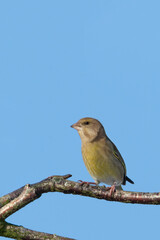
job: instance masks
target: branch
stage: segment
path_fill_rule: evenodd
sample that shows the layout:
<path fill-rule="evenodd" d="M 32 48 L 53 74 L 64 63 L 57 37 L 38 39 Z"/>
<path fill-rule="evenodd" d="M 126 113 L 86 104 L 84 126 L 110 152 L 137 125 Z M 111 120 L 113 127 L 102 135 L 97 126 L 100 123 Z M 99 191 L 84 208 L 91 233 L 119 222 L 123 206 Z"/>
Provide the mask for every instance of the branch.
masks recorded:
<path fill-rule="evenodd" d="M 74 240 L 70 238 L 61 237 L 54 234 L 51 234 L 40 232 L 30 230 L 21 226 L 14 225 L 6 222 L 5 221 L 1 221 L 3 222 L 0 222 L 0 233 L 4 233 L 2 235 L 0 234 L 2 236 L 10 238 L 25 240 L 45 240 L 43 239 L 52 240 Z"/>
<path fill-rule="evenodd" d="M 103 186 L 102 187 L 98 186 L 93 186 L 85 184 L 82 185 L 81 183 L 67 180 L 67 178 L 73 176 L 69 174 L 64 176 L 53 176 L 43 180 L 40 182 L 22 187 L 19 189 L 0 198 L 0 219 L 4 219 L 6 218 L 16 211 L 38 198 L 44 193 L 51 192 L 62 192 L 66 194 L 72 194 L 85 196 L 104 200 L 121 202 L 126 203 L 149 204 L 156 205 L 160 205 L 160 193 L 158 192 L 153 193 L 145 192 L 133 192 L 118 190 L 111 195 L 107 188 Z"/>
<path fill-rule="evenodd" d="M 121 202 L 126 203 L 149 204 L 156 205 L 160 205 L 160 192 L 155 193 L 139 192 L 129 192 L 120 190 L 116 190 L 111 196 L 109 191 L 105 186 L 101 187 L 97 186 L 93 186 L 85 184 L 82 185 L 81 183 L 67 180 L 71 175 L 69 174 L 64 176 L 53 176 L 43 180 L 40 182 L 31 185 L 27 184 L 19 189 L 0 198 L 0 236 L 9 236 L 10 233 L 13 236 L 16 231 L 17 231 L 20 237 L 22 233 L 27 234 L 27 238 L 24 235 L 18 239 L 22 239 L 33 239 L 33 233 L 34 235 L 34 239 L 69 239 L 70 238 L 64 238 L 56 236 L 57 235 L 47 234 L 47 238 L 43 235 L 47 233 L 41 233 L 24 228 L 20 226 L 16 226 L 5 222 L 5 219 L 12 214 L 25 206 L 31 202 L 39 198 L 43 193 L 52 192 L 62 192 L 66 194 L 72 194 L 85 196 L 104 200 Z M 28 233 L 31 238 L 28 238 Z"/>

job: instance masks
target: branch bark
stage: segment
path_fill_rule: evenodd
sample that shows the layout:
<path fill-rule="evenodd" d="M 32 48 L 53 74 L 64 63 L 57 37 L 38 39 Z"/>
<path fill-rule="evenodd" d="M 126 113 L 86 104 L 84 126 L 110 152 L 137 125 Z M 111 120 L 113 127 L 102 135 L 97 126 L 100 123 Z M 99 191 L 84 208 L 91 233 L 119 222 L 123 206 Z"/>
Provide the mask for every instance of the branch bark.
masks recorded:
<path fill-rule="evenodd" d="M 34 231 L 23 227 L 24 226 L 19 226 L 8 223 L 4 221 L 0 221 L 0 236 L 2 236 L 14 239 L 29 240 L 49 240 L 72 240 L 74 239 L 62 237 L 54 234 L 50 234 L 41 232 Z"/>
<path fill-rule="evenodd" d="M 43 193 L 52 192 L 62 192 L 66 194 L 72 194 L 85 196 L 110 201 L 116 201 L 126 203 L 149 204 L 156 205 L 160 204 L 160 192 L 153 193 L 141 192 L 137 192 L 117 191 L 111 195 L 109 190 L 104 186 L 102 187 L 89 185 L 67 180 L 71 175 L 69 174 L 64 176 L 53 176 L 43 180 L 40 182 L 33 184 L 28 184 L 24 186 L 19 189 L 0 198 L 0 236 L 8 236 L 12 233 L 18 232 L 18 234 L 23 233 L 31 234 L 32 238 L 26 238 L 23 236 L 18 239 L 33 239 L 33 233 L 34 235 L 34 239 L 70 239 L 68 238 L 64 238 L 51 234 L 47 234 L 47 238 L 43 235 L 47 233 L 41 233 L 24 228 L 20 226 L 16 226 L 5 222 L 5 219 L 12 214 L 25 206 L 31 202 L 39 198 Z"/>

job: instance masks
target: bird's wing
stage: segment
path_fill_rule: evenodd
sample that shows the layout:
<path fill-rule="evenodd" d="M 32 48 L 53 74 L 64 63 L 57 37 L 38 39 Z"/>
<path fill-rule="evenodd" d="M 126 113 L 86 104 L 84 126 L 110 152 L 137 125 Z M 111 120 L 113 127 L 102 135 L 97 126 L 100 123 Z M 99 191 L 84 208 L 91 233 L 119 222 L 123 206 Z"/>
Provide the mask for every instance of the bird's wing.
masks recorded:
<path fill-rule="evenodd" d="M 125 163 L 120 153 L 114 143 L 108 138 L 108 139 L 110 142 L 112 146 L 110 147 L 112 147 L 113 155 L 119 160 L 123 167 L 125 172 L 125 177 L 126 175 L 126 168 Z"/>

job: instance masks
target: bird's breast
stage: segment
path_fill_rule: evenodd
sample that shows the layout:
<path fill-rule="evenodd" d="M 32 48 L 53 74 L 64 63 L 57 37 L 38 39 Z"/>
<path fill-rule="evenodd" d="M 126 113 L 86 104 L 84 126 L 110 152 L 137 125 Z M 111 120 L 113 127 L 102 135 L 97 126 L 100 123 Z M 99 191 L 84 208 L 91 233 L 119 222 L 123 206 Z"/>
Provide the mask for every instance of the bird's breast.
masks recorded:
<path fill-rule="evenodd" d="M 114 157 L 112 153 L 110 148 L 106 145 L 102 146 L 101 143 L 95 143 L 88 143 L 84 145 L 82 145 L 82 154 L 84 162 L 90 174 L 94 179 L 100 181 L 98 182 L 103 182 L 109 185 L 115 184 L 113 183 L 115 182 L 119 183 L 123 181 L 124 172 L 123 171 L 122 166 L 117 164 L 117 161 L 114 161 Z"/>

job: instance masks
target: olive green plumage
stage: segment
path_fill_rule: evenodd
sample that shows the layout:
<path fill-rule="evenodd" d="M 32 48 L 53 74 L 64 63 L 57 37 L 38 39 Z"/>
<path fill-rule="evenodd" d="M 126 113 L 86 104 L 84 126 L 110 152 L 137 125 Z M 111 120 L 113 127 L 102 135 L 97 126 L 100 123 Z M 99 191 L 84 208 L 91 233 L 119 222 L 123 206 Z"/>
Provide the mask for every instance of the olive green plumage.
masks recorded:
<path fill-rule="evenodd" d="M 109 185 L 113 185 L 120 189 L 121 184 L 124 185 L 126 184 L 126 180 L 133 184 L 133 181 L 126 176 L 126 168 L 125 163 L 121 155 L 116 147 L 112 141 L 108 138 L 102 125 L 98 120 L 91 118 L 82 118 L 76 123 L 71 126 L 77 130 L 80 136 L 82 143 L 82 154 L 85 165 L 90 174 L 97 184 L 101 182 L 105 183 Z"/>

